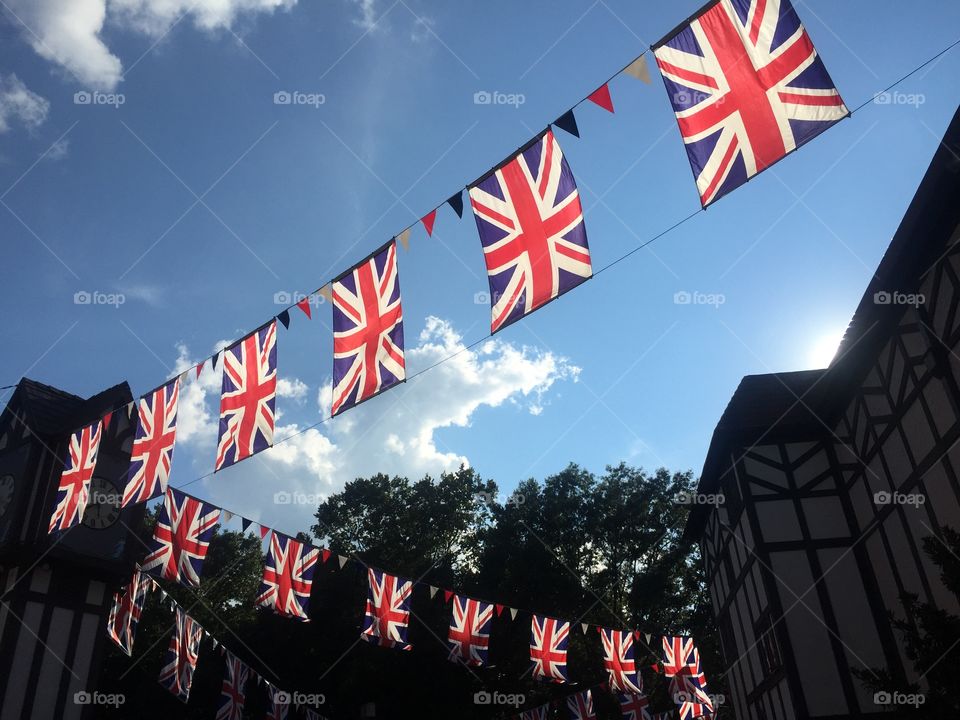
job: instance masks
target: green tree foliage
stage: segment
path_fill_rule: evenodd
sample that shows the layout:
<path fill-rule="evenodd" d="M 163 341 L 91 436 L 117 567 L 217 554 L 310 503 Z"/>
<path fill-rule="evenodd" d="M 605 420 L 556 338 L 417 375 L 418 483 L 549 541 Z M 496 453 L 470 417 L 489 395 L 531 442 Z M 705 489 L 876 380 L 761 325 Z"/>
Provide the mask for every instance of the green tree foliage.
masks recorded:
<path fill-rule="evenodd" d="M 378 717 L 409 718 L 412 709 L 439 716 L 445 708 L 461 717 L 491 718 L 513 715 L 515 708 L 475 705 L 475 692 L 523 693 L 527 705 L 565 696 L 572 689 L 529 680 L 530 614 L 522 611 L 514 621 L 507 610 L 493 620 L 490 668 L 469 668 L 447 661 L 446 636 L 450 611 L 442 590 L 431 600 L 425 591 L 414 592 L 410 633 L 412 652 L 378 648 L 360 640 L 367 579 L 362 564 L 350 563 L 340 570 L 337 554 L 430 585 L 572 621 L 569 667 L 572 679 L 586 687 L 604 680 L 600 639 L 593 629 L 584 635 L 579 623 L 695 635 L 701 650 L 712 693 L 725 691 L 711 674 L 721 667 L 696 548 L 682 538 L 688 509 L 675 498 L 694 487 L 692 473 L 652 472 L 620 464 L 597 476 L 573 464 L 542 481 L 522 481 L 510 495 L 499 497 L 497 485 L 469 468 L 417 480 L 380 474 L 352 481 L 318 507 L 312 531 L 315 543 L 333 551 L 332 560 L 316 568 L 308 624 L 284 618 L 253 608 L 263 563 L 258 536 L 218 531 L 212 540 L 199 591 L 163 585 L 201 624 L 252 667 L 281 688 L 325 695 L 321 713 L 328 718 L 358 718 L 360 703 L 376 702 Z M 211 717 L 216 706 L 223 663 L 205 642 L 190 703 L 185 708 L 155 683 L 173 619 L 153 597 L 145 611 L 132 660 L 112 650 L 104 677 L 129 698 L 124 717 Z M 637 649 L 654 708 L 671 708 L 663 679 L 648 668 L 660 652 L 641 636 Z M 615 705 L 605 692 L 596 697 L 600 717 L 620 717 Z M 251 718 L 263 708 L 263 692 L 250 685 Z"/>

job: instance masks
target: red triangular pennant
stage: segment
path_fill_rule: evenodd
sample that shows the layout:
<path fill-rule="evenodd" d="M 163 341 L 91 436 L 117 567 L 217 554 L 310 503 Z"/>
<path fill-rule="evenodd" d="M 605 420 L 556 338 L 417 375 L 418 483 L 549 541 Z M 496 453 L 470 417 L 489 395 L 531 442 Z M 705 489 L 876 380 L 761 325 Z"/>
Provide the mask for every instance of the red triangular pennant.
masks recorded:
<path fill-rule="evenodd" d="M 421 223 L 422 222 L 427 232 L 428 236 L 432 236 L 432 233 L 436 216 L 436 208 L 429 213 L 421 219 Z"/>
<path fill-rule="evenodd" d="M 259 526 L 260 535 L 262 540 L 266 538 L 270 531 L 270 528 L 262 525 Z"/>
<path fill-rule="evenodd" d="M 444 598 L 447 603 L 450 601 L 454 593 L 452 591 L 444 589 Z"/>
<path fill-rule="evenodd" d="M 327 549 L 322 549 L 321 554 L 322 559 L 322 563 L 326 563 L 330 556 L 331 556 L 331 552 Z"/>
<path fill-rule="evenodd" d="M 587 97 L 589 100 L 601 107 L 614 114 L 614 109 L 608 85 L 609 84 L 605 83 Z"/>
<path fill-rule="evenodd" d="M 309 296 L 296 303 L 296 305 L 308 318 L 312 320 L 311 315 L 310 300 Z"/>
<path fill-rule="evenodd" d="M 202 361 L 196 365 L 195 378 L 199 378 L 204 367 L 206 361 L 204 360 Z"/>
<path fill-rule="evenodd" d="M 496 614 L 499 617 L 502 613 L 504 609 L 504 605 L 500 604 L 495 604 L 495 608 Z"/>
<path fill-rule="evenodd" d="M 105 429 L 109 428 L 110 423 L 113 415 L 113 411 L 110 411 L 103 416 L 103 428 Z"/>

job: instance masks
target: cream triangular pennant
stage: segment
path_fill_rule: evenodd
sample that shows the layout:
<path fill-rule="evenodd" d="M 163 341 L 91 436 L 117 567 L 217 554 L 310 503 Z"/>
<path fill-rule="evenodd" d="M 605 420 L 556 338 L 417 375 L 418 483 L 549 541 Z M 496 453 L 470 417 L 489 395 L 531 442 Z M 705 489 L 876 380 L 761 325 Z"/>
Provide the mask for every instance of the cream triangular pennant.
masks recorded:
<path fill-rule="evenodd" d="M 582 631 L 583 634 L 586 635 L 588 631 L 589 625 L 586 623 L 581 623 Z"/>
<path fill-rule="evenodd" d="M 328 302 L 332 302 L 332 284 L 328 283 L 317 290 L 317 294 L 318 294 Z"/>
<path fill-rule="evenodd" d="M 652 637 L 650 633 L 644 633 L 645 641 L 646 639 L 646 644 L 649 645 Z"/>
<path fill-rule="evenodd" d="M 345 556 L 339 555 L 338 556 L 338 561 L 340 569 L 343 569 L 349 558 Z"/>
<path fill-rule="evenodd" d="M 430 599 L 434 598 L 439 589 L 438 587 L 430 585 L 429 588 Z"/>
<path fill-rule="evenodd" d="M 409 241 L 411 233 L 411 229 L 412 228 L 408 227 L 395 237 L 399 242 L 405 251 L 409 251 Z"/>
<path fill-rule="evenodd" d="M 651 78 L 645 54 L 639 57 L 623 70 L 623 72 L 647 84 L 651 84 Z"/>
<path fill-rule="evenodd" d="M 518 609 L 514 608 L 508 608 L 510 609 L 511 619 L 515 621 L 518 611 Z"/>
<path fill-rule="evenodd" d="M 234 516 L 233 512 L 226 510 L 221 510 L 221 519 L 223 523 L 229 522 Z"/>

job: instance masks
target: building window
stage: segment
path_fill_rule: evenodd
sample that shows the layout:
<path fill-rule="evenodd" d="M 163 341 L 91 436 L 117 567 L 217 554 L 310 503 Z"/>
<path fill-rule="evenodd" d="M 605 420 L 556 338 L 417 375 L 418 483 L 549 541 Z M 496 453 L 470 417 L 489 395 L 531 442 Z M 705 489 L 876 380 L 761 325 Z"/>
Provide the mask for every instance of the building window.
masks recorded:
<path fill-rule="evenodd" d="M 768 609 L 763 614 L 755 625 L 755 631 L 759 639 L 758 648 L 764 675 L 769 678 L 782 670 L 783 664 L 780 651 L 772 621 L 772 615 Z"/>

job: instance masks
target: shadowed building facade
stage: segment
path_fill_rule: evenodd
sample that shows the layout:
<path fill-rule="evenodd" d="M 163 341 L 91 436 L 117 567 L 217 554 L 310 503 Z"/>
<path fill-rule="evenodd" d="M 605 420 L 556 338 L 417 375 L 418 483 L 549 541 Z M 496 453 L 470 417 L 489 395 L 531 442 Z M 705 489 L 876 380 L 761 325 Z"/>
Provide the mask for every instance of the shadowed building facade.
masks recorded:
<path fill-rule="evenodd" d="M 853 676 L 854 669 L 883 668 L 908 682 L 922 682 L 889 618 L 890 613 L 910 623 L 900 598 L 905 591 L 952 614 L 960 614 L 956 597 L 943 586 L 938 569 L 923 552 L 923 540 L 945 527 L 960 528 L 960 207 L 960 111 L 954 117 L 907 212 L 854 315 L 834 360 L 827 369 L 744 377 L 715 429 L 700 479 L 700 495 L 723 495 L 723 503 L 696 505 L 685 532 L 700 543 L 727 667 L 732 702 L 740 720 L 889 717 L 897 708 L 881 703 Z"/>
<path fill-rule="evenodd" d="M 132 397 L 125 382 L 86 400 L 32 380 L 22 379 L 0 416 L 0 650 L 0 720 L 27 718 L 58 720 L 100 716 L 104 708 L 87 705 L 78 693 L 95 691 L 107 641 L 106 622 L 113 591 L 129 580 L 138 548 L 131 545 L 131 534 L 143 519 L 143 504 L 119 510 L 136 426 L 125 410 Z M 97 463 L 90 486 L 91 496 L 82 522 L 57 535 L 47 534 L 71 432 L 98 419 L 112 408 L 119 408 L 103 432 Z"/>

